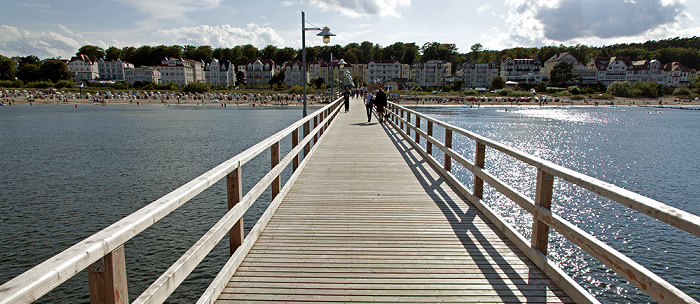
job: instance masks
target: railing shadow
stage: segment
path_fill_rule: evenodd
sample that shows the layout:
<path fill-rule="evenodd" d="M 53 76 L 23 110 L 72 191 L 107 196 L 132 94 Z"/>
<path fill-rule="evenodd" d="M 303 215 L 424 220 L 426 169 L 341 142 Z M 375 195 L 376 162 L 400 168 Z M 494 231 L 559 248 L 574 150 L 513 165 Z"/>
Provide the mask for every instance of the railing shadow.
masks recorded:
<path fill-rule="evenodd" d="M 526 299 L 526 303 L 547 303 L 547 286 L 542 282 L 551 282 L 535 265 L 530 262 L 527 278 L 523 278 L 498 251 L 486 236 L 475 226 L 475 217 L 482 217 L 480 211 L 465 198 L 460 195 L 458 191 L 454 191 L 462 200 L 457 202 L 450 198 L 450 195 L 443 190 L 442 185 L 451 187 L 444 178 L 434 179 L 429 171 L 435 169 L 426 169 L 430 165 L 426 159 L 416 157 L 415 149 L 406 139 L 387 123 L 382 123 L 383 128 L 394 145 L 398 150 L 416 178 L 442 212 L 460 241 L 474 261 L 492 259 L 494 263 L 476 263 L 485 278 L 504 302 L 520 302 L 520 296 L 515 294 L 508 286 L 515 285 Z M 520 251 L 492 224 L 484 220 L 489 226 L 506 244 L 511 251 L 518 252 Z M 529 262 L 526 258 L 519 256 L 521 260 Z M 507 277 L 508 282 L 501 276 Z M 477 246 L 481 246 L 482 250 Z"/>

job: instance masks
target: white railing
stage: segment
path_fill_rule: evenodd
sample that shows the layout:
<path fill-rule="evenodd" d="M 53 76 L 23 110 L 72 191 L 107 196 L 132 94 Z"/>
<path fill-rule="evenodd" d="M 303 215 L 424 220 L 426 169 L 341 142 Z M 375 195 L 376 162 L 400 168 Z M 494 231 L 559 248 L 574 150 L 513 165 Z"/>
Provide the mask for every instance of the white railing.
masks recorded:
<path fill-rule="evenodd" d="M 419 152 L 440 171 L 451 184 L 466 197 L 509 237 L 525 254 L 579 303 L 596 301 L 557 266 L 546 258 L 549 230 L 551 228 L 632 283 L 645 293 L 660 303 L 699 303 L 692 298 L 644 267 L 551 211 L 554 178 L 558 178 L 581 188 L 602 196 L 691 234 L 696 237 L 700 237 L 700 217 L 578 172 L 563 167 L 463 129 L 432 118 L 416 111 L 391 103 L 388 110 L 390 117 L 389 122 L 406 137 Z M 528 165 L 537 168 L 535 200 L 519 192 L 489 172 L 485 167 L 485 156 L 487 147 L 498 151 Z M 484 181 L 521 207 L 533 216 L 532 239 L 528 241 L 482 201 Z M 452 149 L 453 133 L 460 134 L 475 141 L 475 158 L 473 163 Z M 469 189 L 450 173 L 453 159 L 473 174 L 473 190 Z M 432 136 L 435 124 L 444 129 L 444 143 Z M 444 164 L 440 164 L 432 155 L 433 146 L 444 152 Z M 424 132 L 420 127 L 423 120 L 427 124 Z M 420 143 L 421 138 L 427 142 L 424 150 Z M 414 138 L 410 136 L 412 130 Z"/>
<path fill-rule="evenodd" d="M 47 260 L 0 286 L 0 304 L 31 303 L 87 268 L 91 303 L 128 303 L 128 298 L 124 244 L 128 241 L 220 180 L 226 178 L 229 211 L 161 276 L 136 299 L 133 303 L 163 303 L 225 235 L 229 234 L 231 254 L 245 254 L 266 223 L 264 214 L 250 233 L 244 238 L 242 219 L 244 213 L 267 188 L 271 186 L 273 202 L 268 208 L 267 214 L 278 198 L 278 194 L 287 191 L 296 178 L 323 135 L 339 112 L 341 101 L 339 99 L 224 162 L 175 190 L 126 217 Z M 243 195 L 242 186 L 241 166 L 270 148 L 271 169 L 247 194 Z M 291 135 L 292 150 L 280 160 L 280 142 Z M 282 188 L 280 174 L 291 162 L 294 172 Z M 303 150 L 304 159 L 300 164 L 299 157 Z M 299 137 L 300 127 L 303 131 L 303 138 Z M 312 121 L 314 129 L 310 130 Z"/>

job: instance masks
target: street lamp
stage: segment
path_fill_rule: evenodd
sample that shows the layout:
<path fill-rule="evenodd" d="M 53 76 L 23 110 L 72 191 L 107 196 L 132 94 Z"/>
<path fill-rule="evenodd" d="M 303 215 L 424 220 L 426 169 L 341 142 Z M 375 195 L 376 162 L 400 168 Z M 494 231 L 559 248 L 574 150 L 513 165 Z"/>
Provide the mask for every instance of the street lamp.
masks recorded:
<path fill-rule="evenodd" d="M 330 57 L 331 60 L 330 65 L 330 74 L 329 79 L 331 83 L 331 102 L 335 100 L 334 88 L 336 80 L 334 67 L 335 65 L 333 61 L 333 56 L 331 52 Z M 346 63 L 347 64 L 344 60 L 345 59 L 340 59 L 337 63 L 339 66 L 341 71 L 344 67 Z M 339 74 L 340 76 L 340 72 L 339 70 Z"/>
<path fill-rule="evenodd" d="M 323 42 L 327 45 L 330 41 L 330 37 L 336 35 L 331 32 L 329 27 L 326 25 L 323 29 L 315 27 L 311 28 L 306 28 L 305 13 L 302 11 L 302 67 L 303 93 L 303 117 L 307 116 L 307 97 L 306 86 L 307 82 L 306 61 L 305 36 L 305 32 L 308 30 L 320 30 L 322 31 L 316 35 L 323 37 Z"/>

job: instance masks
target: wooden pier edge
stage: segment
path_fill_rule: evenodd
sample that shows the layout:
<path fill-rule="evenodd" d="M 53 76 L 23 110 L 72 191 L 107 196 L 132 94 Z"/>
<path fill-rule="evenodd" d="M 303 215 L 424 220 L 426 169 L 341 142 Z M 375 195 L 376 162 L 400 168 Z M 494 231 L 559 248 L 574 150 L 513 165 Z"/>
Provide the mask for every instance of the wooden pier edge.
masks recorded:
<path fill-rule="evenodd" d="M 488 173 L 482 168 L 471 163 L 462 156 L 395 113 L 398 112 L 414 113 L 418 120 L 421 117 L 446 129 L 451 129 L 477 142 L 477 146 L 481 143 L 523 162 L 538 168 L 538 172 L 547 173 L 585 189 L 608 198 L 632 209 L 636 210 L 679 229 L 700 237 L 700 217 L 616 186 L 538 158 L 497 142 L 390 102 L 390 107 L 395 109 L 388 112 L 395 117 L 395 121 L 407 124 L 407 128 L 425 137 L 427 142 L 439 148 L 449 157 L 462 165 L 474 174 L 474 178 L 484 179 L 493 187 L 534 216 L 535 222 L 540 221 L 558 232 L 595 258 L 632 283 L 648 295 L 661 303 L 700 303 L 646 268 L 609 246 L 550 211 L 546 206 L 541 206 Z M 523 237 L 503 221 L 487 206 L 448 171 L 441 167 L 432 156 L 424 151 L 421 146 L 410 141 L 413 146 L 457 188 L 485 214 L 490 214 L 494 223 L 498 221 L 511 232 L 502 231 L 514 240 Z M 406 138 L 410 139 L 410 135 L 392 121 L 392 125 Z M 542 253 L 532 244 L 521 248 L 527 255 L 526 247 Z M 546 248 L 546 244 L 538 244 L 538 248 Z M 530 257 L 535 261 L 537 255 Z"/>
<path fill-rule="evenodd" d="M 331 121 L 326 131 L 318 137 L 318 142 L 310 148 L 304 158 L 290 177 L 285 185 L 275 197 L 258 221 L 247 235 L 242 245 L 237 249 L 197 301 L 196 304 L 213 304 L 221 293 L 231 277 L 243 260 L 245 256 L 256 242 L 262 231 L 266 226 L 289 191 L 296 181 L 311 157 L 317 150 L 319 144 L 323 142 L 329 133 L 328 130 L 334 126 L 334 121 Z M 338 107 L 331 116 L 338 114 L 340 107 Z"/>
<path fill-rule="evenodd" d="M 425 151 L 403 131 L 398 132 L 424 157 L 437 172 L 443 176 L 464 199 L 468 200 L 473 204 L 530 259 L 555 283 L 575 301 L 578 303 L 589 303 L 593 304 L 600 303 L 595 297 L 577 283 L 560 268 L 555 264 L 546 258 L 546 256 L 531 246 L 529 241 L 516 232 L 514 228 L 507 224 L 497 213 L 487 206 L 466 187 L 451 173 L 447 170 L 433 157 Z M 396 130 L 400 130 L 394 122 L 389 120 L 391 125 Z M 437 143 L 433 143 L 434 146 L 439 147 L 443 145 Z"/>

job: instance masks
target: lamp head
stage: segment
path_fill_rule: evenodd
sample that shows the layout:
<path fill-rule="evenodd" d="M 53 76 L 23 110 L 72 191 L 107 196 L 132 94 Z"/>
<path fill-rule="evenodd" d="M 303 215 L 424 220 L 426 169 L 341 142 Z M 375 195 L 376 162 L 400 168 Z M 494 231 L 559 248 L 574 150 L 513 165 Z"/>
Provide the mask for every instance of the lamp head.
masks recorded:
<path fill-rule="evenodd" d="M 323 37 L 323 41 L 326 45 L 327 44 L 330 42 L 330 37 L 333 36 L 337 36 L 331 32 L 330 33 L 330 29 L 328 26 L 324 26 L 321 32 L 317 34 L 317 36 L 321 36 Z"/>

